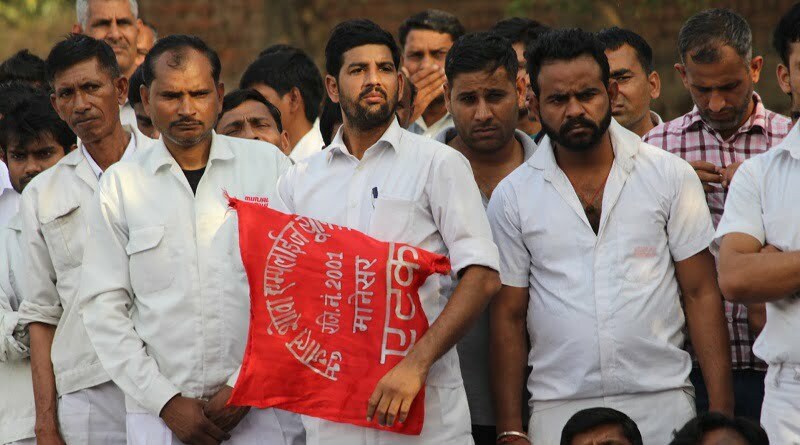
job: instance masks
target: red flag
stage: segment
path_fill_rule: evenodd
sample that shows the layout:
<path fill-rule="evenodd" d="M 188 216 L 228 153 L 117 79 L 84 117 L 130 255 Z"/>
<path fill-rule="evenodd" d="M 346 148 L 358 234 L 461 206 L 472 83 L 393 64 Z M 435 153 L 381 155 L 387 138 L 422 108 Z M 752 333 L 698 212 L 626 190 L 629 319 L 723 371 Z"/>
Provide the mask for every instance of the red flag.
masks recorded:
<path fill-rule="evenodd" d="M 427 330 L 428 324 L 417 292 L 430 274 L 450 272 L 448 258 L 404 244 L 381 242 L 357 231 L 300 216 L 285 214 L 256 203 L 230 199 L 230 205 L 238 214 L 241 253 L 250 286 L 251 310 L 249 335 L 241 372 L 229 403 L 237 406 L 272 407 L 333 421 L 413 435 L 421 434 L 424 416 L 424 387 L 413 402 L 407 421 L 387 428 L 366 420 L 368 400 L 378 381 L 402 359 Z"/>

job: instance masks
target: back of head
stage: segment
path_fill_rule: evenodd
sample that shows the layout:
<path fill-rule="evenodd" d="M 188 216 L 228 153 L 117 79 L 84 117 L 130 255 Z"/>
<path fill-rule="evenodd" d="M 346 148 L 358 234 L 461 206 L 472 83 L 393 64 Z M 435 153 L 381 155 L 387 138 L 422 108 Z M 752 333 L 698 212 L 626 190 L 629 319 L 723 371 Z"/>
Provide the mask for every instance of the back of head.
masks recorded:
<path fill-rule="evenodd" d="M 85 28 L 88 24 L 90 18 L 89 15 L 89 3 L 93 0 L 76 0 L 76 17 L 78 22 L 81 26 Z M 127 0 L 129 4 L 131 12 L 135 18 L 138 18 L 138 14 L 139 10 L 137 0 Z"/>
<path fill-rule="evenodd" d="M 395 67 L 399 69 L 400 59 L 399 49 L 392 35 L 372 21 L 365 19 L 355 19 L 342 22 L 333 28 L 325 49 L 326 67 L 328 74 L 338 79 L 339 72 L 343 64 L 344 53 L 354 48 L 370 44 L 383 45 L 387 47 L 391 53 Z"/>
<path fill-rule="evenodd" d="M 142 102 L 140 92 L 140 88 L 144 83 L 143 71 L 142 66 L 139 66 L 134 72 L 129 81 L 128 98 L 130 105 L 133 106 Z"/>
<path fill-rule="evenodd" d="M 143 81 L 145 86 L 149 87 L 156 76 L 155 71 L 155 66 L 160 56 L 166 53 L 170 53 L 176 56 L 172 62 L 178 67 L 182 58 L 178 56 L 182 56 L 187 50 L 194 50 L 205 56 L 208 60 L 211 67 L 211 74 L 214 81 L 218 84 L 221 73 L 221 63 L 217 53 L 206 44 L 203 40 L 198 37 L 190 35 L 176 34 L 159 39 L 147 55 L 141 67 L 143 72 Z"/>
<path fill-rule="evenodd" d="M 737 418 L 733 419 L 719 413 L 704 413 L 689 421 L 684 427 L 677 431 L 670 445 L 701 445 L 706 434 L 722 429 L 728 430 L 736 433 L 750 445 L 769 445 L 769 440 L 767 434 L 757 423 L 744 418 Z"/>
<path fill-rule="evenodd" d="M 25 49 L 18 52 L 0 64 L 0 82 L 15 80 L 23 81 L 41 85 L 47 85 L 46 67 L 44 60 Z"/>
<path fill-rule="evenodd" d="M 219 116 L 220 120 L 224 114 L 248 101 L 253 101 L 261 103 L 266 107 L 273 118 L 275 120 L 278 132 L 283 132 L 283 127 L 281 119 L 281 114 L 278 108 L 261 95 L 259 92 L 253 89 L 239 89 L 225 95 L 221 111 Z"/>
<path fill-rule="evenodd" d="M 299 50 L 295 47 L 287 44 L 280 43 L 271 45 L 260 52 L 258 56 L 259 58 L 264 56 L 268 54 L 285 51 L 295 51 Z"/>
<path fill-rule="evenodd" d="M 592 430 L 599 427 L 611 425 L 620 426 L 624 436 L 633 445 L 643 445 L 642 437 L 637 425 L 632 419 L 625 414 L 619 411 L 609 408 L 600 407 L 595 408 L 585 409 L 576 413 L 568 420 L 563 429 L 560 444 L 563 445 L 571 445 L 574 438 L 578 435 Z"/>
<path fill-rule="evenodd" d="M 715 63 L 721 59 L 719 48 L 726 46 L 733 48 L 740 57 L 748 64 L 752 57 L 752 34 L 750 26 L 744 18 L 730 9 L 717 8 L 703 11 L 689 18 L 681 28 L 678 38 L 678 48 L 682 62 L 686 63 L 690 58 L 693 63 L 704 64 Z"/>
<path fill-rule="evenodd" d="M 263 54 L 247 68 L 241 78 L 239 87 L 242 89 L 251 88 L 256 85 L 263 84 L 275 90 L 279 95 L 283 96 L 294 88 L 298 89 L 305 105 L 305 117 L 310 122 L 314 122 L 317 117 L 324 92 L 324 87 L 320 71 L 309 55 L 299 49 L 286 45 L 274 45 L 261 53 Z"/>
<path fill-rule="evenodd" d="M 0 122 L 0 146 L 4 150 L 13 145 L 21 147 L 26 147 L 31 143 L 49 135 L 67 152 L 76 141 L 76 136 L 69 127 L 58 115 L 51 105 L 48 94 L 41 89 L 21 102 L 6 116 Z"/>
<path fill-rule="evenodd" d="M 18 80 L 14 80 L 0 83 L 0 117 L 8 115 L 16 108 L 24 102 L 32 97 L 37 95 L 46 94 L 46 91 L 30 83 Z"/>
<path fill-rule="evenodd" d="M 632 31 L 627 29 L 623 29 L 615 26 L 601 30 L 597 35 L 607 50 L 614 51 L 620 49 L 622 46 L 627 44 L 635 50 L 640 64 L 646 74 L 651 74 L 654 70 L 653 52 L 651 47 L 644 38 Z"/>
<path fill-rule="evenodd" d="M 783 64 L 789 68 L 789 61 L 790 49 L 791 43 L 800 42 L 800 3 L 795 3 L 790 10 L 783 15 L 776 28 L 773 35 L 773 45 L 780 56 Z"/>
<path fill-rule="evenodd" d="M 518 69 L 518 63 L 516 54 L 509 40 L 493 32 L 478 32 L 464 35 L 457 40 L 446 55 L 445 72 L 448 83 L 452 86 L 457 75 L 465 73 L 472 73 L 482 71 L 492 73 L 501 68 L 505 68 L 507 75 L 511 81 L 515 81 Z"/>
<path fill-rule="evenodd" d="M 431 9 L 418 13 L 406 19 L 401 25 L 398 32 L 398 36 L 401 46 L 405 46 L 407 37 L 410 31 L 415 30 L 429 30 L 444 34 L 448 34 L 454 42 L 465 33 L 464 27 L 455 15 L 444 11 L 434 9 Z"/>
<path fill-rule="evenodd" d="M 46 60 L 46 73 L 48 82 L 53 83 L 56 75 L 80 63 L 94 59 L 96 60 L 100 69 L 105 71 L 112 79 L 120 78 L 120 69 L 115 55 L 112 49 L 106 42 L 81 34 L 71 34 L 65 39 L 56 44 L 51 50 Z"/>
<path fill-rule="evenodd" d="M 605 54 L 605 47 L 595 34 L 583 30 L 579 28 L 566 28 L 562 29 L 552 29 L 543 34 L 526 52 L 527 70 L 530 78 L 531 86 L 535 94 L 539 94 L 538 76 L 542 66 L 550 62 L 574 60 L 582 56 L 590 56 L 596 61 L 600 68 L 603 84 L 608 86 L 610 74 L 608 60 Z"/>
<path fill-rule="evenodd" d="M 550 28 L 537 21 L 531 19 L 519 17 L 511 17 L 497 22 L 490 30 L 508 39 L 512 44 L 523 43 L 526 47 L 532 43 L 542 34 Z"/>

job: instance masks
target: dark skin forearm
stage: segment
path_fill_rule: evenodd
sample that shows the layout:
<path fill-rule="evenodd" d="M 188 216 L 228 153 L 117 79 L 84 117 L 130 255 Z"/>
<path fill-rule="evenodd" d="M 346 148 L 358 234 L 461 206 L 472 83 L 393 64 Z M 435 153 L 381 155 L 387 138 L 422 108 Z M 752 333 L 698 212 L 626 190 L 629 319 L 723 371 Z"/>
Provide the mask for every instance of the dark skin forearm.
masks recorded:
<path fill-rule="evenodd" d="M 709 395 L 709 409 L 729 415 L 733 414 L 733 397 L 730 350 L 728 334 L 721 294 L 717 286 L 713 255 L 705 250 L 696 255 L 676 264 L 676 273 L 681 289 L 690 337 L 702 371 Z"/>
<path fill-rule="evenodd" d="M 724 236 L 720 246 L 719 263 L 719 285 L 727 300 L 742 303 L 763 303 L 780 300 L 800 290 L 800 252 L 782 252 L 774 248 L 763 247 L 760 241 L 748 235 L 740 233 L 732 233 Z"/>
<path fill-rule="evenodd" d="M 526 369 L 527 345 L 526 315 L 528 302 L 528 289 L 504 286 L 490 305 L 490 381 L 493 398 L 496 422 L 498 431 L 523 431 L 521 407 L 523 402 L 521 389 L 524 383 Z"/>
<path fill-rule="evenodd" d="M 31 323 L 29 327 L 32 378 L 36 415 L 36 422 L 35 427 L 37 437 L 51 435 L 59 435 L 58 427 L 57 404 L 58 399 L 51 356 L 51 350 L 56 328 L 55 326 L 42 323 Z"/>

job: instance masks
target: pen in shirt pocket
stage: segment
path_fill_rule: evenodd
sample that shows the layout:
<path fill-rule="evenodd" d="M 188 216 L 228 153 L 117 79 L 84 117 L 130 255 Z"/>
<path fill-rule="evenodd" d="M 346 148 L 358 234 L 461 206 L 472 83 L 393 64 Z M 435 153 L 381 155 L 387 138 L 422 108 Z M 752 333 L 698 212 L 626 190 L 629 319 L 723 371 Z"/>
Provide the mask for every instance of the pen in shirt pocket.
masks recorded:
<path fill-rule="evenodd" d="M 377 200 L 378 196 L 378 189 L 377 187 L 373 187 L 371 192 L 372 194 L 372 204 L 373 210 L 375 207 L 375 201 Z"/>

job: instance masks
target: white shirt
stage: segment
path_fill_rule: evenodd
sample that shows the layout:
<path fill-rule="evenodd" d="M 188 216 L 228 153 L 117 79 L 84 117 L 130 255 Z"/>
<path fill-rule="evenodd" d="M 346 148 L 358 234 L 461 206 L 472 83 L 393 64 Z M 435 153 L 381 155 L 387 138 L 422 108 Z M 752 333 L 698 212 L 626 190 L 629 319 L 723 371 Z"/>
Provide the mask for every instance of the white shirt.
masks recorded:
<path fill-rule="evenodd" d="M 715 247 L 726 234 L 741 233 L 752 236 L 764 244 L 770 244 L 783 251 L 800 251 L 800 211 L 796 204 L 800 194 L 800 128 L 796 124 L 782 142 L 768 151 L 746 160 L 737 170 L 729 190 L 723 215 L 716 232 Z M 796 340 L 800 329 L 800 292 L 783 299 L 766 303 L 767 319 L 765 327 L 755 342 L 753 350 L 755 355 L 771 365 L 783 363 L 800 364 L 800 343 Z"/>
<path fill-rule="evenodd" d="M 86 206 L 93 196 L 98 180 L 82 150 L 73 150 L 52 167 L 37 175 L 26 187 L 21 201 L 23 266 L 25 271 L 22 283 L 24 299 L 19 311 L 23 323 L 39 322 L 57 326 L 51 354 L 58 393 L 62 395 L 108 382 L 109 378 L 99 361 L 90 342 L 75 304 L 80 276 L 84 245 L 87 235 Z M 154 142 L 134 128 L 132 134 L 138 152 L 146 150 Z"/>
<path fill-rule="evenodd" d="M 178 393 L 190 398 L 210 398 L 225 384 L 241 364 L 247 339 L 250 311 L 249 287 L 239 253 L 236 213 L 229 210 L 225 194 L 242 199 L 254 198 L 274 200 L 277 178 L 289 167 L 290 161 L 273 145 L 258 141 L 226 137 L 214 133 L 207 166 L 194 195 L 180 167 L 160 139 L 147 152 L 115 165 L 103 174 L 95 197 L 89 205 L 87 220 L 91 234 L 86 244 L 79 302 L 84 323 L 97 353 L 112 379 L 126 395 L 128 413 L 149 413 L 157 416 L 168 400 Z"/>
<path fill-rule="evenodd" d="M 127 132 L 132 134 L 129 143 L 124 151 L 120 161 L 130 159 L 136 151 L 136 138 L 133 134 L 132 127 L 125 125 L 123 127 Z M 103 171 L 93 158 L 86 148 L 82 141 L 80 143 L 80 149 L 90 166 L 95 176 L 99 179 L 103 172 Z"/>
<path fill-rule="evenodd" d="M 279 182 L 280 208 L 326 222 L 355 229 L 381 240 L 407 243 L 449 257 L 454 273 L 472 265 L 480 265 L 498 270 L 498 256 L 468 161 L 454 149 L 402 129 L 395 119 L 377 143 L 368 149 L 360 161 L 350 154 L 343 142 L 341 127 L 329 148 L 293 166 Z M 452 278 L 448 276 L 431 276 L 419 291 L 420 300 L 430 324 L 434 323 L 450 297 Z M 452 348 L 432 366 L 427 379 L 427 385 L 455 388 L 462 384 L 456 348 Z M 378 199 L 373 198 L 373 188 L 377 188 Z"/>
<path fill-rule="evenodd" d="M 545 137 L 533 157 L 502 181 L 493 194 L 487 213 L 501 254 L 501 279 L 504 285 L 530 289 L 527 322 L 531 343 L 529 365 L 533 368 L 527 383 L 534 401 L 564 400 L 658 391 L 690 386 L 687 380 L 692 364 L 688 353 L 682 350 L 685 324 L 673 262 L 685 260 L 708 247 L 714 233 L 702 186 L 690 165 L 674 155 L 642 142 L 638 136 L 613 121 L 609 129 L 615 157 L 605 188 L 599 234 L 595 235 L 571 183 L 556 163 L 550 139 Z"/>
<path fill-rule="evenodd" d="M 130 102 L 126 99 L 125 104 L 120 107 L 120 120 L 123 126 L 137 127 L 137 122 L 135 112 Z"/>
<path fill-rule="evenodd" d="M 0 226 L 5 226 L 12 217 L 17 214 L 19 205 L 20 194 L 14 190 L 10 181 L 9 173 L 7 167 L 4 162 L 0 161 Z"/>
<path fill-rule="evenodd" d="M 322 137 L 319 125 L 319 119 L 317 119 L 310 130 L 300 139 L 289 154 L 289 158 L 296 163 L 316 153 L 321 151 L 324 146 L 324 141 Z"/>
<path fill-rule="evenodd" d="M 0 385 L 3 394 L 0 398 L 0 444 L 3 444 L 34 437 L 35 412 L 29 355 L 29 342 L 27 331 L 19 321 L 18 309 L 21 297 L 19 289 L 19 276 L 20 254 L 21 222 L 19 216 L 15 215 L 6 227 L 0 228 Z"/>
<path fill-rule="evenodd" d="M 409 126 L 408 131 L 420 135 L 430 138 L 433 138 L 446 128 L 454 126 L 454 122 L 451 114 L 448 111 L 441 119 L 429 126 L 425 122 L 423 117 L 419 117 L 416 121 Z"/>

